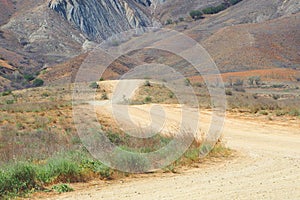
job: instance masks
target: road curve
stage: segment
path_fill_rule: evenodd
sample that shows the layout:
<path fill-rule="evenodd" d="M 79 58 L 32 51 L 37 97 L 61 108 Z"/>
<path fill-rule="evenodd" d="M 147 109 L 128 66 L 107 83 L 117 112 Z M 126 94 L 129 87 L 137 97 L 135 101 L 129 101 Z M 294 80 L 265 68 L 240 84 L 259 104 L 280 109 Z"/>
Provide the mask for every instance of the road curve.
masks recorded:
<path fill-rule="evenodd" d="M 228 147 L 236 150 L 240 154 L 235 158 L 220 163 L 208 165 L 202 165 L 198 168 L 188 170 L 178 174 L 162 174 L 156 177 L 151 176 L 144 178 L 139 178 L 133 181 L 128 181 L 102 186 L 101 184 L 88 188 L 70 193 L 48 198 L 49 199 L 59 199 L 63 200 L 84 199 L 96 200 L 101 199 L 111 199 L 130 200 L 141 199 L 145 200 L 160 199 L 188 200 L 210 199 L 300 199 L 300 124 L 275 124 L 265 123 L 255 119 L 251 120 L 227 116 L 223 130 L 224 138 Z M 147 119 L 149 106 L 133 106 L 133 113 L 138 112 L 141 119 Z M 210 121 L 209 113 L 201 113 L 202 125 L 204 129 L 209 125 Z M 171 118 L 178 116 L 175 109 L 174 114 Z M 103 112 L 103 105 L 99 105 Z M 143 116 L 143 109 L 146 116 Z M 109 113 L 109 108 L 105 108 Z"/>

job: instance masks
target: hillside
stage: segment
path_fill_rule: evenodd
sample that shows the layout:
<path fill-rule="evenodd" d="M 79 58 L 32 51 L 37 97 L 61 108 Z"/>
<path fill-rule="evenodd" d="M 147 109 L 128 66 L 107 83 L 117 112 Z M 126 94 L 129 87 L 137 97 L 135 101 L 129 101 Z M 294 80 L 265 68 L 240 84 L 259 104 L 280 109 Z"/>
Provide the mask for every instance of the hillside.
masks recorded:
<path fill-rule="evenodd" d="M 9 0 L 0 0 L 0 8 L 4 10 L 1 14 L 0 41 L 0 56 L 2 60 L 11 63 L 16 69 L 14 75 L 9 71 L 5 71 L 5 75 L 0 74 L 4 78 L 13 82 L 9 85 L 1 85 L 0 91 L 6 88 L 14 88 L 16 89 L 31 86 L 23 77 L 26 73 L 36 76 L 44 69 L 56 64 L 64 62 L 87 51 L 93 43 L 92 41 L 99 41 L 115 33 L 138 27 L 147 26 L 151 25 L 151 21 L 148 17 L 147 11 L 144 6 L 140 5 L 136 2 L 131 0 L 119 2 L 115 1 L 107 1 L 104 3 L 97 0 L 91 1 L 74 1 L 72 5 L 70 1 L 45 1 L 31 0 L 27 1 L 19 0 L 15 1 Z"/>
<path fill-rule="evenodd" d="M 278 67 L 279 68 L 287 68 L 300 69 L 300 31 L 299 27 L 300 21 L 300 13 L 291 16 L 254 24 L 245 24 L 226 27 L 219 30 L 209 38 L 203 41 L 203 45 L 207 49 L 222 72 L 237 71 L 243 71 L 257 69 L 265 69 Z"/>
<path fill-rule="evenodd" d="M 54 0 L 49 1 L 27 0 L 0 0 L 1 7 L 0 48 L 0 58 L 15 69 L 13 71 L 3 67 L 1 73 L 1 91 L 8 89 L 18 89 L 32 86 L 32 82 L 25 80 L 24 76 L 29 74 L 37 78 L 45 78 L 45 84 L 52 83 L 61 83 L 72 80 L 71 70 L 79 67 L 87 53 L 99 42 L 113 34 L 136 27 L 151 26 L 153 19 L 163 24 L 170 19 L 174 22 L 165 27 L 183 32 L 201 43 L 211 55 L 222 72 L 230 72 L 260 69 L 281 68 L 299 68 L 299 17 L 300 6 L 297 0 L 274 1 L 262 0 L 244 0 L 217 14 L 203 16 L 206 18 L 195 21 L 188 16 L 191 8 L 200 10 L 209 6 L 219 5 L 224 0 L 211 0 L 207 1 L 193 0 L 189 1 L 175 0 L 176 1 L 166 0 L 161 1 L 147 0 L 105 1 L 106 3 L 96 0 L 82 2 L 77 0 L 73 1 L 64 0 L 60 1 Z M 131 59 L 123 58 L 111 65 L 111 70 L 105 77 L 114 78 L 127 71 L 134 66 Z M 154 51 L 150 52 L 136 52 L 142 61 L 155 62 L 159 60 L 160 55 Z M 189 64 L 169 54 L 164 63 L 181 68 Z M 191 70 L 187 75 L 194 76 Z"/>

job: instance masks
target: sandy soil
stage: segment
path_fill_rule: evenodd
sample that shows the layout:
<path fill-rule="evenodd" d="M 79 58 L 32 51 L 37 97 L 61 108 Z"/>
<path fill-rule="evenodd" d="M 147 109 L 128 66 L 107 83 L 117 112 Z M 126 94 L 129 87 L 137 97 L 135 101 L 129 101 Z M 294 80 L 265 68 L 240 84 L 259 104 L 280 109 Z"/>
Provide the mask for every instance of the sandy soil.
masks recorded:
<path fill-rule="evenodd" d="M 101 183 L 87 184 L 85 188 L 57 196 L 52 196 L 47 199 L 114 199 L 130 200 L 137 199 L 210 199 L 300 199 L 300 127 L 299 120 L 282 122 L 276 124 L 254 119 L 246 119 L 229 114 L 226 118 L 226 121 L 223 129 L 224 137 L 227 146 L 238 151 L 238 155 L 234 159 L 230 159 L 216 164 L 199 164 L 199 168 L 185 170 L 178 174 L 162 174 L 138 177 L 139 178 L 106 184 Z M 131 106 L 130 113 L 138 114 L 135 119 L 149 119 L 148 112 L 150 105 L 142 106 Z M 201 125 L 204 129 L 210 124 L 210 117 L 209 112 L 201 112 Z M 178 109 L 181 108 L 170 105 L 165 107 L 176 114 L 169 115 L 170 119 L 178 115 Z M 109 111 L 109 106 L 102 105 L 98 105 L 102 112 L 104 107 Z"/>

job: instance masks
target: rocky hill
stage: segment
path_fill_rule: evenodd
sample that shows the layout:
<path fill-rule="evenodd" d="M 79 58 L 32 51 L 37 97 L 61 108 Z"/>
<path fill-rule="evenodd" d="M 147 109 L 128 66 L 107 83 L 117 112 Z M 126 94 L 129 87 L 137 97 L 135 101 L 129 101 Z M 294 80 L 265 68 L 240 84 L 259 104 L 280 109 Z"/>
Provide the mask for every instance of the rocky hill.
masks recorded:
<path fill-rule="evenodd" d="M 68 60 L 81 54 L 89 50 L 89 47 L 93 45 L 93 42 L 98 42 L 116 33 L 134 28 L 146 26 L 151 26 L 152 21 L 148 12 L 145 6 L 133 0 L 115 1 L 111 0 L 107 1 L 92 0 L 88 1 L 70 0 L 45 0 L 41 1 L 35 0 L 0 0 L 1 13 L 0 42 L 0 58 L 5 62 L 9 62 L 16 70 L 9 70 L 2 68 L 0 72 L 4 83 L 13 83 L 9 85 L 2 85 L 0 90 L 7 88 L 20 88 L 30 86 L 30 83 L 24 79 L 24 75 L 31 74 L 35 76 L 44 69 Z"/>
<path fill-rule="evenodd" d="M 87 1 L 73 0 L 74 1 L 66 0 L 51 0 L 49 3 L 49 7 L 57 12 L 67 20 L 73 24 L 74 24 L 76 28 L 80 30 L 91 40 L 100 42 L 102 38 L 105 39 L 113 34 L 128 30 L 130 29 L 148 26 L 151 26 L 151 20 L 147 14 L 146 9 L 142 9 L 142 7 L 133 1 L 105 1 L 91 0 Z M 145 5 L 148 2 L 144 2 Z"/>
<path fill-rule="evenodd" d="M 114 34 L 137 27 L 151 26 L 155 20 L 164 25 L 167 19 L 171 19 L 171 23 L 165 27 L 184 32 L 202 44 L 207 49 L 223 72 L 250 70 L 264 68 L 280 68 L 284 67 L 299 68 L 299 37 L 300 25 L 299 18 L 300 5 L 298 0 L 244 0 L 217 14 L 205 15 L 203 19 L 195 21 L 189 17 L 189 11 L 196 9 L 201 10 L 206 7 L 218 5 L 228 0 L 191 0 L 187 1 L 179 0 L 93 0 L 82 1 L 76 0 L 0 0 L 0 84 L 0 90 L 30 87 L 33 81 L 23 77 L 30 75 L 34 78 L 44 78 L 47 84 L 54 81 L 61 82 L 71 80 L 71 70 L 78 67 L 85 56 L 94 45 Z M 131 65 L 130 60 L 116 62 L 114 73 L 124 72 Z M 155 52 L 143 54 L 139 54 L 143 59 L 155 61 Z M 170 56 L 170 61 L 165 62 L 177 66 L 185 63 Z"/>

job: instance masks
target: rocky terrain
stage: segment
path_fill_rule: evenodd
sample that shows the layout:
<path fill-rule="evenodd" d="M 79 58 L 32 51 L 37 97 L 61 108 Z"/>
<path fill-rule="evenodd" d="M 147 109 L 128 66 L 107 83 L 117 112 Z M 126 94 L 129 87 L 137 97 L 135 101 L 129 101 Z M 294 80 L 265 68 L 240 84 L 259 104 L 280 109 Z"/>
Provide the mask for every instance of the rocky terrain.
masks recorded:
<path fill-rule="evenodd" d="M 105 1 L 105 3 L 96 0 L 83 2 L 79 1 L 39 1 L 35 0 L 25 1 L 19 0 L 18 1 L 4 0 L 0 1 L 1 7 L 6 12 L 1 12 L 0 45 L 0 52 L 2 61 L 15 67 L 14 71 L 5 67 L 1 67 L 1 83 L 9 83 L 1 86 L 1 90 L 5 90 L 5 88 L 22 88 L 31 84 L 24 83 L 23 74 L 37 74 L 47 67 L 66 61 L 87 51 L 94 42 L 99 42 L 104 39 L 113 34 L 130 29 L 146 26 L 151 26 L 151 21 L 148 12 L 143 5 L 131 0 L 127 1 Z"/>

